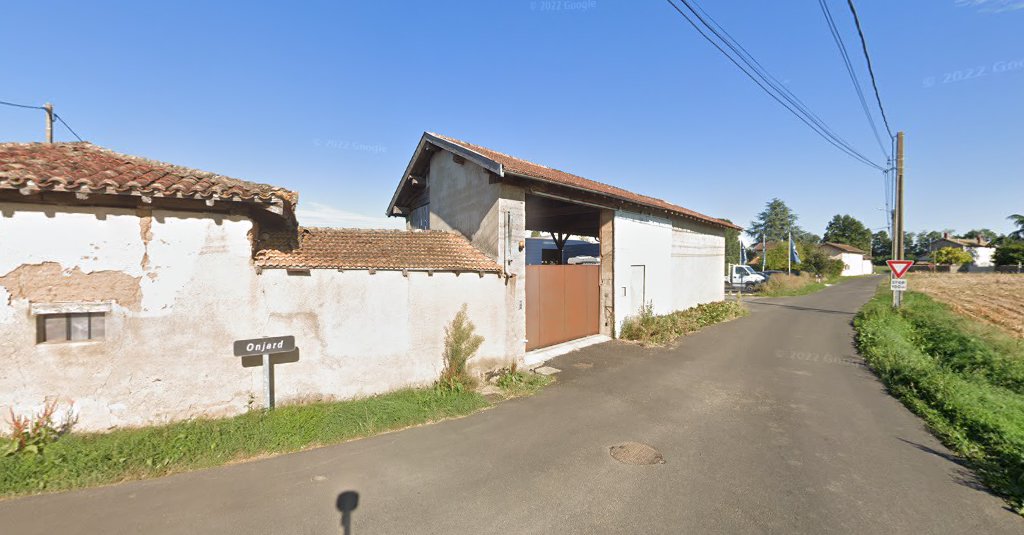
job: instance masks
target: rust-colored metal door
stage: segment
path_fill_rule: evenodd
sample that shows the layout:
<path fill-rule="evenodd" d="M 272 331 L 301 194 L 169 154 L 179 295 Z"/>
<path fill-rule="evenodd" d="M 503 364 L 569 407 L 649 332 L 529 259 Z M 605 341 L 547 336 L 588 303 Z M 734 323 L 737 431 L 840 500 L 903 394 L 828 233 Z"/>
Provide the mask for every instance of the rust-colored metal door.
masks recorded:
<path fill-rule="evenodd" d="M 526 267 L 526 319 L 527 351 L 599 333 L 600 324 L 599 303 L 600 265 L 531 265 Z"/>

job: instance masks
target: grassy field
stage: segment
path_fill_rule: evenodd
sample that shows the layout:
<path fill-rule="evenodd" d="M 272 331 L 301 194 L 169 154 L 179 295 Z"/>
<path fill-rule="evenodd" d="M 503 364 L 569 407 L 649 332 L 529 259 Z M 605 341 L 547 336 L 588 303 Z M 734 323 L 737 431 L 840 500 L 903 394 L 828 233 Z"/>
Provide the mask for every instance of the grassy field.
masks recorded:
<path fill-rule="evenodd" d="M 999 329 L 959 314 L 952 308 L 922 293 L 907 292 L 903 307 L 898 311 L 891 309 L 889 289 L 883 288 L 855 317 L 858 349 L 894 395 L 926 420 L 943 442 L 963 456 L 994 491 L 1005 497 L 1018 512 L 1024 511 L 1024 347 L 1021 340 Z M 912 279 L 911 288 L 917 286 Z"/>
<path fill-rule="evenodd" d="M 912 290 L 924 293 L 948 305 L 957 312 L 974 319 L 993 325 L 1018 338 L 1024 338 L 1024 275 L 1019 274 L 969 273 L 959 274 L 937 273 L 912 273 L 908 283 Z"/>
<path fill-rule="evenodd" d="M 119 430 L 108 433 L 69 434 L 48 445 L 38 454 L 18 453 L 0 458 L 0 497 L 93 486 L 166 475 L 173 473 L 221 465 L 267 455 L 292 452 L 472 413 L 491 404 L 476 392 L 450 392 L 431 388 L 406 390 L 351 401 L 284 406 L 268 412 L 260 410 L 225 419 L 200 419 L 155 427 Z M 534 379 L 527 378 L 532 383 L 516 387 L 529 392 L 539 387 Z"/>

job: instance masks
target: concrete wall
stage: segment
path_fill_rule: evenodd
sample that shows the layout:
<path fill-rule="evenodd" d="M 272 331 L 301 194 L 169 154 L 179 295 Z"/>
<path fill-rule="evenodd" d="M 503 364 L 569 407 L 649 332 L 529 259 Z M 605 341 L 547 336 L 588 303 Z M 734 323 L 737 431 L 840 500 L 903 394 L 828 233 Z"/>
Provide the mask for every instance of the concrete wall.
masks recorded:
<path fill-rule="evenodd" d="M 446 151 L 437 151 L 432 155 L 428 172 L 429 196 L 429 228 L 433 230 L 455 231 L 465 236 L 479 249 L 493 258 L 499 258 L 499 198 L 501 194 L 501 184 L 489 184 L 488 173 L 477 164 L 467 161 L 461 164 L 455 163 L 452 154 Z"/>
<path fill-rule="evenodd" d="M 299 361 L 276 366 L 278 401 L 323 397 L 346 398 L 432 382 L 440 369 L 443 328 L 465 302 L 479 333 L 487 338 L 473 367 L 477 370 L 504 365 L 523 350 L 510 336 L 525 337 L 507 325 L 519 289 L 497 275 L 418 273 L 382 272 L 315 270 L 305 277 L 271 269 L 258 276 L 251 262 L 250 221 L 247 217 L 106 208 L 73 208 L 0 202 L 0 362 L 0 413 L 30 411 L 50 396 L 73 401 L 80 418 L 78 430 L 96 430 L 167 422 L 201 415 L 222 416 L 244 412 L 252 400 L 262 404 L 262 375 L 259 367 L 246 368 L 231 352 L 232 340 L 294 333 L 299 347 Z M 31 304 L 108 302 L 105 338 L 93 341 L 38 344 Z"/>
<path fill-rule="evenodd" d="M 856 276 L 870 274 L 873 272 L 873 267 L 870 261 L 864 260 L 863 254 L 846 253 L 842 253 L 832 257 L 840 260 L 845 264 L 840 276 Z"/>

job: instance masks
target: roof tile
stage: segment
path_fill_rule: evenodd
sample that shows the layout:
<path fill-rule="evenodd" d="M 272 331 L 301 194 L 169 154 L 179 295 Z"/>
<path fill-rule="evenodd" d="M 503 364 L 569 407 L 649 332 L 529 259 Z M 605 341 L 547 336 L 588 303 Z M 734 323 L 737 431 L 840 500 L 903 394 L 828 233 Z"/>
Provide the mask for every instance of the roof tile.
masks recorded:
<path fill-rule="evenodd" d="M 425 270 L 471 272 L 501 272 L 501 267 L 458 234 L 440 231 L 416 231 L 324 228 L 300 228 L 297 245 L 293 236 L 285 233 L 273 235 L 262 243 L 263 248 L 256 253 L 256 264 L 264 268 L 317 269 L 321 268 L 332 269 Z"/>
<path fill-rule="evenodd" d="M 294 206 L 297 201 L 297 193 L 279 187 L 249 182 L 217 174 L 122 154 L 84 142 L 71 143 L 0 143 L 0 189 L 21 189 L 29 185 L 44 190 L 60 191 L 69 189 L 128 195 L 137 192 L 141 194 L 162 194 L 209 198 L 228 198 L 236 196 L 243 200 L 268 202 L 275 199 Z"/>
<path fill-rule="evenodd" d="M 616 198 L 645 206 L 657 208 L 714 225 L 741 230 L 741 227 L 718 218 L 711 217 L 657 198 L 642 195 L 620 188 L 588 179 L 569 173 L 541 165 L 467 142 L 435 133 L 429 134 L 460 146 L 501 164 L 504 171 L 529 178 L 538 179 Z"/>

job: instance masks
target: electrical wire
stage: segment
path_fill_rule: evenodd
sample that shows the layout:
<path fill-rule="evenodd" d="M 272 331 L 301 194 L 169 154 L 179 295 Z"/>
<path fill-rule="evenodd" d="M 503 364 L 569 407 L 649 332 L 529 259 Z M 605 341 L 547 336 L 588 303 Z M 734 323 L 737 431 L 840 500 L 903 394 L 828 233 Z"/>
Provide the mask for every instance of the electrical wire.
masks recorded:
<path fill-rule="evenodd" d="M 886 156 L 886 150 L 877 126 L 871 113 L 864 95 L 860 82 L 852 65 L 847 49 L 839 31 L 836 23 L 827 4 L 827 0 L 818 0 L 824 16 L 829 27 L 830 31 L 837 46 L 858 97 L 859 101 L 883 156 Z"/>
<path fill-rule="evenodd" d="M 60 115 L 54 112 L 53 115 L 80 143 L 84 141 Z M 25 109 L 34 109 L 46 111 L 48 109 L 41 106 L 37 106 L 20 104 L 4 101 L 0 101 L 0 104 Z"/>
<path fill-rule="evenodd" d="M 70 126 L 66 121 L 62 118 L 58 114 L 54 113 L 54 117 L 62 124 L 76 137 L 80 143 L 84 141 Z"/>
<path fill-rule="evenodd" d="M 1 104 L 14 107 L 29 109 L 35 109 L 44 110 L 46 109 L 40 106 L 35 106 L 19 104 L 5 101 L 0 101 L 0 105 Z"/>
<path fill-rule="evenodd" d="M 880 96 L 867 47 L 866 41 L 859 19 L 856 9 L 852 0 L 847 0 L 848 5 L 852 14 L 859 37 L 862 45 L 862 49 L 865 59 L 876 98 L 886 129 L 890 137 L 895 137 L 889 124 Z"/>
<path fill-rule="evenodd" d="M 881 171 L 884 169 L 856 150 L 847 142 L 841 138 L 780 83 L 738 43 L 733 43 L 734 39 L 723 36 L 726 32 L 716 30 L 717 23 L 712 24 L 699 13 L 688 0 L 680 0 L 693 15 L 698 20 L 727 47 L 732 50 L 736 57 L 728 53 L 713 39 L 688 15 L 671 0 L 666 0 L 700 35 L 719 51 L 766 93 L 829 143 L 858 161 Z M 740 65 L 741 60 L 747 67 Z"/>

